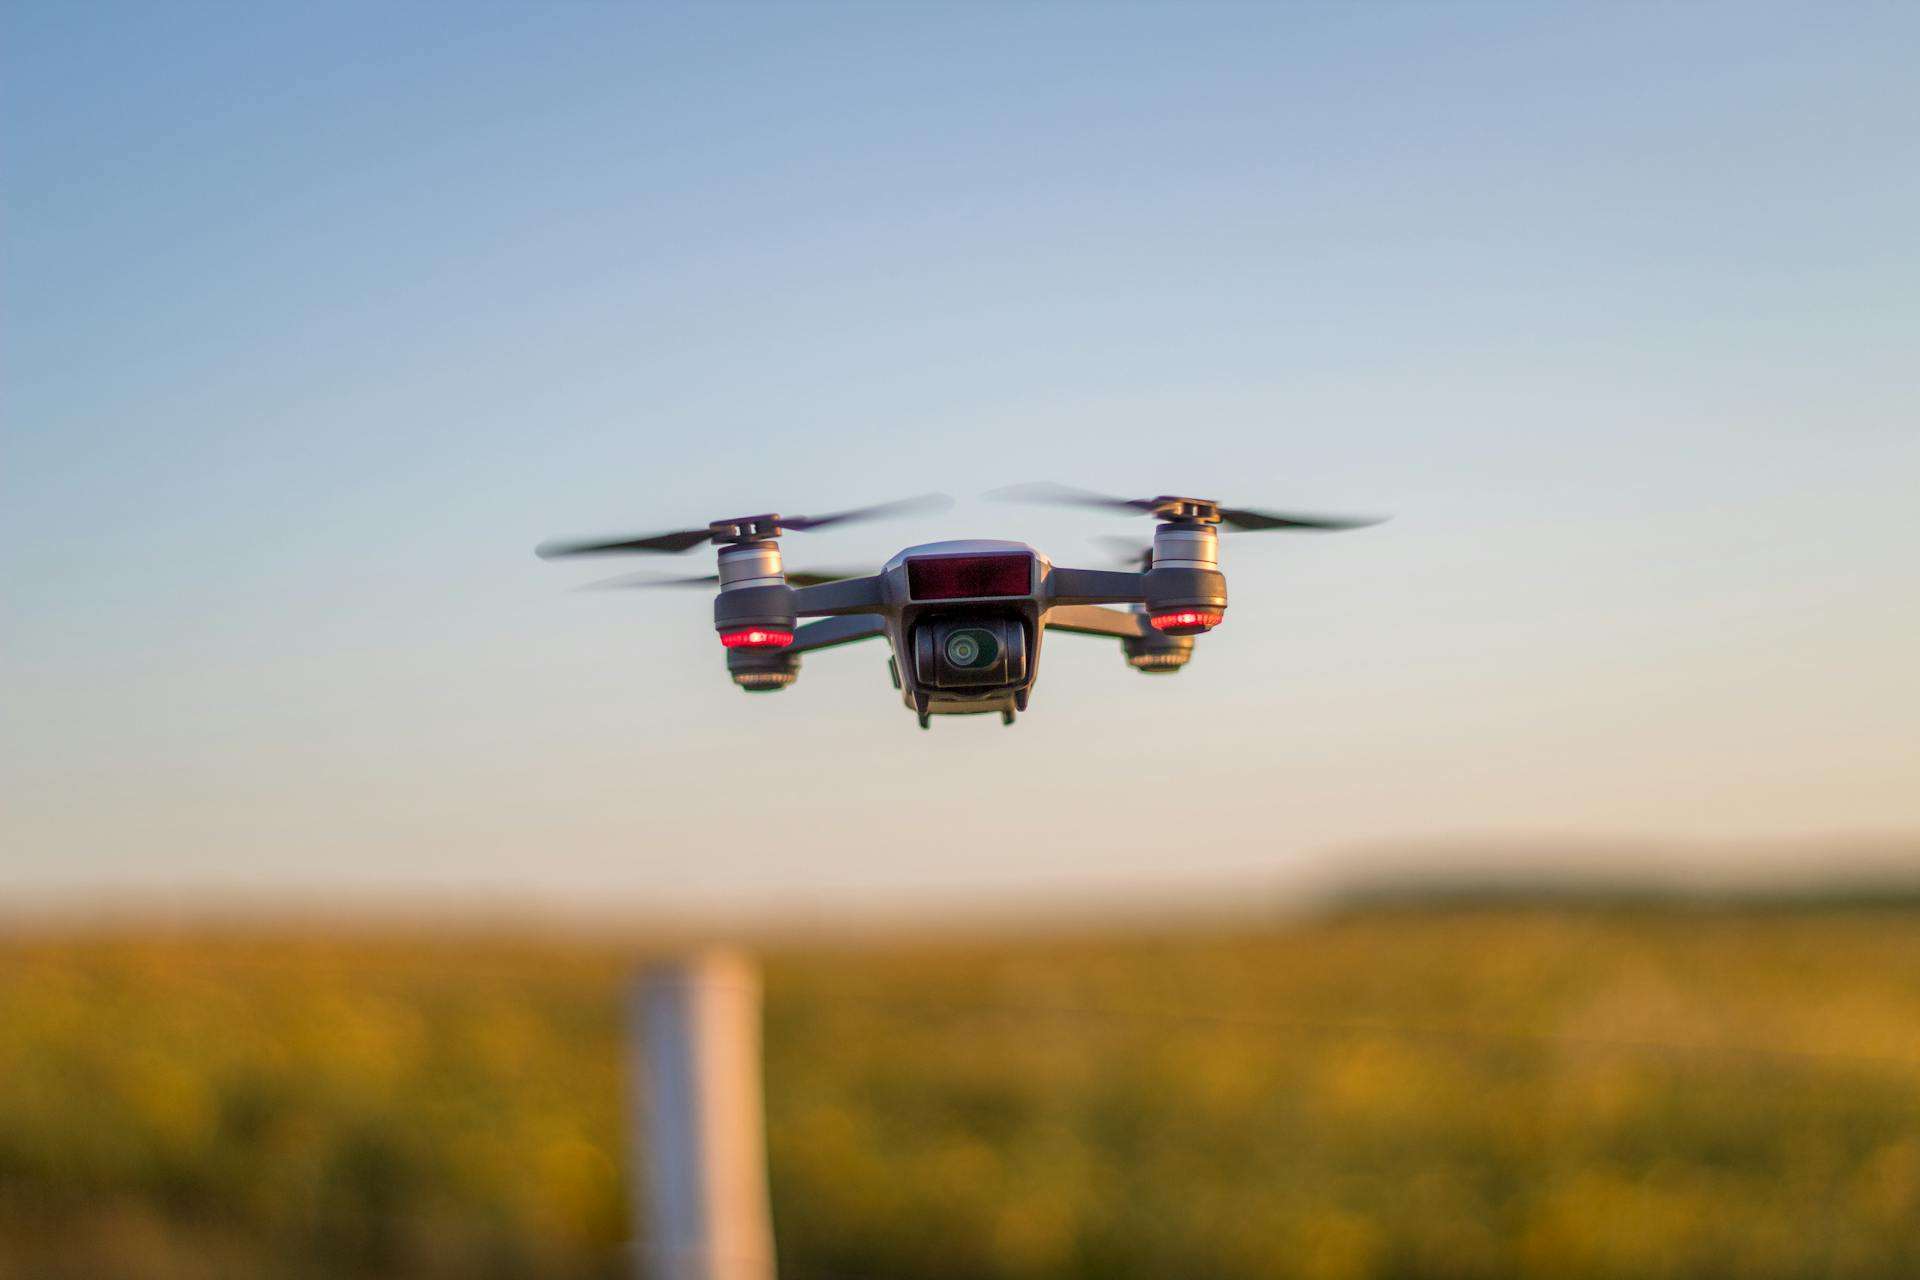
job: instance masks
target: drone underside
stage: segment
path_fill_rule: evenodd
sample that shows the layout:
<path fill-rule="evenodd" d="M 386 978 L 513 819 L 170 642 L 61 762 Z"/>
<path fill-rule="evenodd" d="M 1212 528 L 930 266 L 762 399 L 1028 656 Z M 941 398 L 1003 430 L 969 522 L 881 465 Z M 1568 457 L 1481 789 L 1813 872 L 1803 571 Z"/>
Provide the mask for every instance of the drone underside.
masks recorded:
<path fill-rule="evenodd" d="M 705 578 L 623 580 L 620 586 L 717 583 L 713 620 L 732 680 L 748 692 L 777 691 L 795 683 L 803 653 L 883 637 L 892 649 L 889 665 L 895 687 L 926 729 L 934 716 L 998 713 L 1009 724 L 1026 708 L 1037 674 L 1042 639 L 1049 630 L 1118 639 L 1129 667 L 1151 674 L 1175 673 L 1189 661 L 1195 637 L 1222 623 L 1227 606 L 1226 581 L 1218 566 L 1218 528 L 1332 530 L 1372 523 L 1267 514 L 1181 497 L 1121 501 L 1070 490 L 1026 488 L 1009 496 L 1086 505 L 1112 506 L 1153 515 L 1159 521 L 1151 549 L 1141 549 L 1139 570 L 1064 569 L 1027 544 L 992 540 L 944 541 L 908 548 L 869 575 L 787 573 L 778 544 L 782 533 L 900 512 L 925 500 L 811 518 L 765 515 L 717 521 L 707 527 L 623 540 L 543 545 L 541 556 L 687 551 L 706 541 L 718 545 L 717 574 Z"/>

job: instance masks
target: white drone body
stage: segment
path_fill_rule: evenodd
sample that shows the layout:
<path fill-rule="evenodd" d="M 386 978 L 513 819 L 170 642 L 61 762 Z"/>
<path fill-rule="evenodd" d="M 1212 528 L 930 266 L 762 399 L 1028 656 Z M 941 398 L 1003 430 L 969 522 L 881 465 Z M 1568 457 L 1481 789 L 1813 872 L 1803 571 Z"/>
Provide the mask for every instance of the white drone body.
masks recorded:
<path fill-rule="evenodd" d="M 1195 637 L 1222 623 L 1227 606 L 1226 581 L 1218 566 L 1218 528 L 1333 530 L 1369 522 L 1277 515 L 1222 507 L 1210 501 L 1172 497 L 1128 501 L 1047 489 L 1046 500 L 1113 506 L 1154 515 L 1160 522 L 1137 571 L 1061 568 L 1032 546 L 1018 542 L 976 539 L 934 542 L 904 549 L 871 575 L 787 573 L 778 542 L 784 533 L 897 511 L 904 503 L 816 518 L 764 515 L 713 522 L 710 526 L 634 539 L 544 546 L 542 556 L 689 550 L 705 541 L 718 545 L 718 574 L 679 582 L 718 582 L 713 619 L 735 684 L 752 692 L 776 691 L 795 684 L 803 653 L 884 637 L 892 650 L 889 666 L 895 686 L 924 729 L 934 716 L 998 713 L 1009 725 L 1027 708 L 1046 632 L 1057 631 L 1118 639 L 1129 667 L 1148 673 L 1176 672 L 1189 661 Z M 658 579 L 618 585 L 665 585 Z"/>

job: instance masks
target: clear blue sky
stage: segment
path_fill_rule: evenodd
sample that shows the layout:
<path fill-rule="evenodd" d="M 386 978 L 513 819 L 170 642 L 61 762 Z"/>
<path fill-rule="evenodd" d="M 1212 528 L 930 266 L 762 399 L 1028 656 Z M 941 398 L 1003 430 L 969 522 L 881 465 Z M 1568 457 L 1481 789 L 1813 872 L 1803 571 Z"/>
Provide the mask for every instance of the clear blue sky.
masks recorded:
<path fill-rule="evenodd" d="M 1920 75 L 1920 9 L 1910 5 L 13 5 L 0 18 L 0 563 L 6 754 L 0 891 L 521 892 L 591 902 L 815 904 L 955 892 L 1039 896 L 1324 871 L 1355 847 L 1428 838 L 1678 839 L 1700 848 L 1920 831 Z M 810 657 L 795 689 L 754 699 L 728 685 L 701 594 L 568 593 L 599 570 L 536 562 L 537 540 L 952 491 L 949 515 L 791 539 L 790 564 L 856 564 L 941 535 L 1029 538 L 1062 562 L 1100 563 L 1091 537 L 1132 524 L 979 502 L 983 490 L 1030 478 L 1398 517 L 1384 528 L 1332 538 L 1238 537 L 1226 546 L 1234 612 L 1178 678 L 1138 678 L 1105 643 L 1056 638 L 1026 720 L 913 726 L 873 645 Z"/>

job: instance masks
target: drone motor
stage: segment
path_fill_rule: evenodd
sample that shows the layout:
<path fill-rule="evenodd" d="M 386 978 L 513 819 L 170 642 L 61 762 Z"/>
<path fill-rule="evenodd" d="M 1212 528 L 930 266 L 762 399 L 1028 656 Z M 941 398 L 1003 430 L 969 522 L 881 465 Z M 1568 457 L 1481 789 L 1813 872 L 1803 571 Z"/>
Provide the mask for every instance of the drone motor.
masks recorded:
<path fill-rule="evenodd" d="M 727 648 L 726 664 L 730 677 L 737 686 L 749 692 L 777 691 L 792 685 L 798 678 L 800 655 L 786 651 L 785 645 L 776 647 L 738 645 Z"/>

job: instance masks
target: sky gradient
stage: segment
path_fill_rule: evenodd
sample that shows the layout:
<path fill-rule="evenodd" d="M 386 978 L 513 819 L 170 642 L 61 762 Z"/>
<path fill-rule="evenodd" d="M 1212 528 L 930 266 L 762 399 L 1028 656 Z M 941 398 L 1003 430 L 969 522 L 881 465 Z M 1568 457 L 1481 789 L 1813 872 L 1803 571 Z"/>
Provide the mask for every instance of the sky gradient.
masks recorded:
<path fill-rule="evenodd" d="M 856 6 L 10 4 L 0 22 L 0 636 L 6 722 L 0 896 L 143 891 L 531 896 L 652 906 L 1045 896 L 1324 871 L 1354 851 L 1412 840 L 1674 841 L 1708 861 L 1758 842 L 1817 842 L 1920 832 L 1920 251 L 1920 10 L 1908 5 Z M 985 503 L 983 491 L 1026 479 L 1396 518 L 1350 535 L 1225 539 L 1233 610 L 1177 678 L 1141 679 L 1102 641 L 1054 637 L 1027 718 L 913 725 L 873 644 L 810 656 L 794 689 L 750 698 L 728 684 L 703 594 L 569 593 L 615 566 L 541 564 L 531 548 L 547 536 L 648 531 L 758 510 L 816 511 L 941 488 L 961 500 L 949 514 L 789 539 L 790 566 L 877 563 L 903 545 L 952 535 L 1029 539 L 1062 563 L 1104 564 L 1095 535 L 1145 533 L 1145 522 Z"/>

